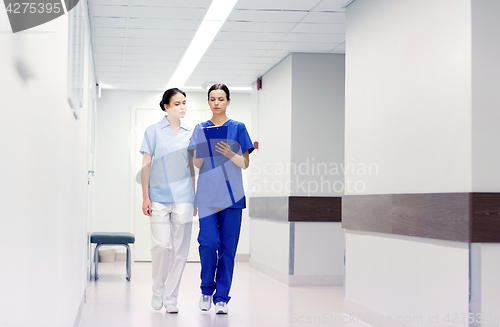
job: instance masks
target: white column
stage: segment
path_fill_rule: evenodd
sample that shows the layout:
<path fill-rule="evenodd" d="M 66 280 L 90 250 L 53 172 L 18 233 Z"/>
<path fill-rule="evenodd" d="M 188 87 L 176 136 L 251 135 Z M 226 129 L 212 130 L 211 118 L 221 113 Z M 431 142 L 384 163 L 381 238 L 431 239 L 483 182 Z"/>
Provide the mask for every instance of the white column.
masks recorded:
<path fill-rule="evenodd" d="M 500 161 L 500 131 L 497 127 L 500 116 L 498 108 L 500 101 L 496 95 L 499 86 L 500 24 L 498 20 L 500 5 L 497 1 L 445 0 L 428 1 L 414 0 L 356 0 L 347 7 L 345 163 L 359 167 L 373 163 L 378 168 L 363 176 L 355 169 L 346 171 L 346 179 L 361 180 L 364 187 L 345 191 L 348 195 L 439 193 L 500 192 L 500 178 L 497 171 Z M 490 261 L 493 253 L 500 255 L 496 246 L 489 245 L 473 253 L 467 243 L 367 232 L 346 230 L 346 302 L 354 309 L 402 319 L 407 326 L 469 326 L 467 319 L 462 320 L 462 314 L 470 311 L 469 297 L 470 259 L 478 254 Z M 481 313 L 498 318 L 499 306 L 486 290 L 499 289 L 500 283 L 484 277 L 480 284 Z M 480 276 L 490 276 L 496 268 L 480 259 Z M 484 322 L 482 326 L 494 326 Z M 440 321 L 434 321 L 437 314 Z"/>
<path fill-rule="evenodd" d="M 345 59 L 344 55 L 293 53 L 262 77 L 262 90 L 253 92 L 254 106 L 252 114 L 254 123 L 253 133 L 258 136 L 259 148 L 252 155 L 250 187 L 252 198 L 271 198 L 266 217 L 251 216 L 251 265 L 290 285 L 330 285 L 343 283 L 344 261 L 344 232 L 339 222 L 288 222 L 288 196 L 340 197 L 343 193 L 343 173 L 340 166 L 344 160 L 344 91 Z"/>

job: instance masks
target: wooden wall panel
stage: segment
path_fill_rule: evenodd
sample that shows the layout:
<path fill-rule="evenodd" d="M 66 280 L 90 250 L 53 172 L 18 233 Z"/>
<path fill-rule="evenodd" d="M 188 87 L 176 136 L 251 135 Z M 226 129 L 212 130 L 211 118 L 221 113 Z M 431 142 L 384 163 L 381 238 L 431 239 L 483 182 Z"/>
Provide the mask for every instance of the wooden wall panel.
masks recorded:
<path fill-rule="evenodd" d="M 347 195 L 343 197 L 277 197 L 249 198 L 250 217 L 280 221 L 309 222 L 342 222 L 343 228 L 354 230 L 413 236 L 462 242 L 500 242 L 500 193 L 428 193 L 424 194 Z"/>
<path fill-rule="evenodd" d="M 392 233 L 391 195 L 357 195 L 353 196 L 344 196 L 342 203 L 342 226 L 347 229 L 366 231 L 371 231 L 383 233 Z"/>
<path fill-rule="evenodd" d="M 300 221 L 317 222 L 341 222 L 341 209 L 342 197 L 305 197 L 291 196 L 289 199 L 289 221 L 300 222 Z"/>
<path fill-rule="evenodd" d="M 343 197 L 342 214 L 342 226 L 347 229 L 413 236 L 463 242 L 500 242 L 500 193 L 430 193 L 426 194 L 398 194 L 376 195 L 348 195 Z"/>
<path fill-rule="evenodd" d="M 472 204 L 471 213 L 472 222 L 471 227 L 471 242 L 500 242 L 500 193 L 471 193 L 471 200 Z"/>
<path fill-rule="evenodd" d="M 397 234 L 455 241 L 468 242 L 469 238 L 469 193 L 439 193 L 437 194 L 400 194 L 392 195 L 392 233 Z"/>
<path fill-rule="evenodd" d="M 267 219 L 281 221 L 288 221 L 288 197 L 251 197 L 248 202 L 249 212 L 249 216 L 253 218 Z"/>
<path fill-rule="evenodd" d="M 250 217 L 255 218 L 283 221 L 306 222 L 340 222 L 342 217 L 341 210 L 342 197 L 300 197 L 292 196 L 290 197 L 251 197 L 249 200 L 249 213 Z"/>

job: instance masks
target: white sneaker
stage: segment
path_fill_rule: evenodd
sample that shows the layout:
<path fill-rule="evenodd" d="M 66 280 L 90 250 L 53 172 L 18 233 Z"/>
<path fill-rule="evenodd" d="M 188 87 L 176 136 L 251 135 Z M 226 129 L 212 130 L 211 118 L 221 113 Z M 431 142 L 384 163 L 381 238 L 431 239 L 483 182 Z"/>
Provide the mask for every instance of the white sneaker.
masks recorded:
<path fill-rule="evenodd" d="M 177 306 L 173 303 L 168 303 L 166 304 L 165 305 L 166 311 L 169 313 L 178 313 L 179 310 L 178 310 Z"/>
<path fill-rule="evenodd" d="M 151 301 L 151 306 L 156 310 L 160 310 L 163 306 L 163 298 L 162 296 L 158 297 L 153 294 Z"/>
<path fill-rule="evenodd" d="M 216 314 L 227 314 L 228 312 L 228 307 L 226 302 L 217 302 L 215 305 L 215 310 Z"/>
<path fill-rule="evenodd" d="M 212 297 L 208 295 L 204 295 L 202 294 L 199 301 L 199 306 L 200 310 L 205 311 L 206 311 L 210 310 L 212 301 Z"/>

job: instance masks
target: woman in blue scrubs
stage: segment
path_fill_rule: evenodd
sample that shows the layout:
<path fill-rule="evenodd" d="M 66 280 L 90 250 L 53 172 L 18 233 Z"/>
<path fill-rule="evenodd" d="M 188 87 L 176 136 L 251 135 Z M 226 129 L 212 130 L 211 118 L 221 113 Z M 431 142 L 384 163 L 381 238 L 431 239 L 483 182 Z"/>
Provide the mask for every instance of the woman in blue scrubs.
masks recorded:
<path fill-rule="evenodd" d="M 255 149 L 244 124 L 228 118 L 226 114 L 226 110 L 230 103 L 230 92 L 225 84 L 215 84 L 208 90 L 208 103 L 213 114 L 211 119 L 196 126 L 191 137 L 189 148 L 194 154 L 194 165 L 200 169 L 195 204 L 198 209 L 200 228 L 198 239 L 201 264 L 201 295 L 199 306 L 202 311 L 208 311 L 213 301 L 217 314 L 226 314 L 228 310 L 227 304 L 230 299 L 229 293 L 232 281 L 234 266 L 234 260 L 239 239 L 242 217 L 242 209 L 246 207 L 246 201 L 243 189 L 242 176 L 242 170 L 249 167 L 249 154 Z M 227 142 L 221 141 L 216 144 L 215 150 L 219 153 L 206 158 L 196 156 L 196 150 L 203 146 L 207 146 L 207 140 L 199 130 L 216 126 L 227 126 Z"/>
<path fill-rule="evenodd" d="M 182 121 L 186 112 L 186 94 L 180 90 L 175 88 L 165 91 L 159 108 L 168 113 L 161 121 L 148 127 L 145 132 L 144 139 L 140 151 L 143 155 L 143 168 L 141 173 L 143 196 L 143 213 L 150 217 L 151 227 L 151 249 L 152 261 L 153 293 L 151 304 L 155 310 L 160 310 L 164 305 L 168 313 L 178 313 L 177 299 L 181 277 L 187 260 L 190 242 L 193 213 L 194 187 L 194 167 L 188 153 L 187 148 L 193 130 Z"/>

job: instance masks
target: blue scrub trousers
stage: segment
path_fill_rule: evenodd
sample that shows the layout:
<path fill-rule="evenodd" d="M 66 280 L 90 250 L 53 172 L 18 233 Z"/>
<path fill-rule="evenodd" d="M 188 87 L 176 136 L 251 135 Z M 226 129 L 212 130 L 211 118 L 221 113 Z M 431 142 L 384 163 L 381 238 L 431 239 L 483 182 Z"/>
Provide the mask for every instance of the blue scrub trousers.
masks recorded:
<path fill-rule="evenodd" d="M 239 239 L 242 219 L 242 209 L 228 208 L 218 212 L 212 208 L 199 208 L 199 219 L 200 229 L 198 239 L 201 264 L 201 290 L 203 295 L 213 295 L 213 303 L 223 302 L 227 303 L 230 299 L 229 293 L 232 281 L 234 266 L 234 260 Z"/>

